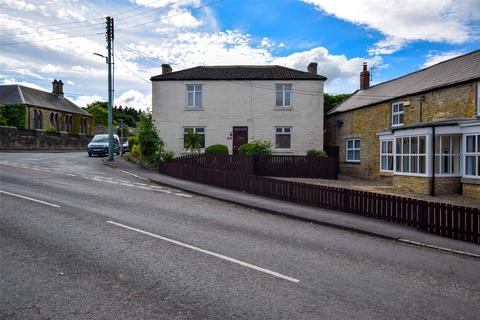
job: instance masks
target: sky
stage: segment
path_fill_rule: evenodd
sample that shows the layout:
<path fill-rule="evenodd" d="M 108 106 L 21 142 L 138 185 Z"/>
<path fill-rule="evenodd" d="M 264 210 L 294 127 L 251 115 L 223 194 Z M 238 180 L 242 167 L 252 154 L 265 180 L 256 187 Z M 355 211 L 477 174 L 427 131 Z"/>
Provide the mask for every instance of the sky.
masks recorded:
<path fill-rule="evenodd" d="M 161 73 L 161 63 L 169 63 L 174 71 L 200 65 L 256 65 L 275 64 L 306 71 L 309 62 L 318 62 L 318 73 L 327 77 L 325 92 L 333 94 L 354 92 L 359 86 L 359 75 L 364 61 L 373 67 L 373 84 L 389 80 L 453 57 L 480 49 L 480 0 L 183 0 L 102 0 L 90 1 L 68 0 L 0 0 L 0 84 L 18 83 L 51 92 L 53 78 L 64 81 L 64 95 L 83 108 L 95 100 L 107 100 L 107 68 L 104 59 L 92 53 L 106 54 L 105 29 L 105 16 L 113 16 L 115 25 L 115 104 L 144 110 L 151 107 L 151 77 Z"/>

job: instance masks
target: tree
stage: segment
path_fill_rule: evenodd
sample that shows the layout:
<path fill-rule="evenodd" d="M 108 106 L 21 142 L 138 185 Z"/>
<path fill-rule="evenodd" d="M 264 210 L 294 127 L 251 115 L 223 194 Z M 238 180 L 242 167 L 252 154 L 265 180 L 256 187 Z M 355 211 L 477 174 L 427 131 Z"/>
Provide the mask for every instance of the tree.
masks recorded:
<path fill-rule="evenodd" d="M 141 157 L 146 162 L 152 164 L 159 162 L 163 151 L 164 143 L 158 134 L 155 126 L 153 118 L 151 113 L 145 113 L 141 118 L 140 125 L 138 133 L 138 139 Z"/>
<path fill-rule="evenodd" d="M 200 135 L 196 133 L 190 128 L 191 129 L 187 129 L 187 131 L 185 135 L 184 136 L 184 145 L 186 149 L 192 153 L 196 152 L 199 153 L 202 146 L 202 141 Z"/>
<path fill-rule="evenodd" d="M 85 110 L 91 114 L 92 114 L 94 123 L 96 125 L 102 125 L 107 126 L 108 124 L 108 106 L 107 102 L 103 102 L 97 101 L 90 104 L 89 104 Z"/>
<path fill-rule="evenodd" d="M 325 114 L 338 105 L 347 99 L 352 95 L 350 94 L 344 94 L 332 95 L 325 93 L 324 96 L 324 112 Z"/>

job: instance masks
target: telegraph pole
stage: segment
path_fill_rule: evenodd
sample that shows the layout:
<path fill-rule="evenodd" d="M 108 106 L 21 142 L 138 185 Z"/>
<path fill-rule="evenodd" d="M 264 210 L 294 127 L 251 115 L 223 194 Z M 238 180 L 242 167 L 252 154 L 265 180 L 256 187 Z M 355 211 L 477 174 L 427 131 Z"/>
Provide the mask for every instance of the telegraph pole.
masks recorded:
<path fill-rule="evenodd" d="M 110 17 L 106 17 L 107 35 L 106 33 L 107 41 L 107 46 L 108 54 L 107 58 L 108 70 L 108 123 L 109 145 L 108 149 L 109 153 L 109 161 L 114 161 L 114 150 L 113 127 L 113 85 L 112 70 L 113 66 L 112 59 L 112 53 L 114 34 L 114 20 Z"/>

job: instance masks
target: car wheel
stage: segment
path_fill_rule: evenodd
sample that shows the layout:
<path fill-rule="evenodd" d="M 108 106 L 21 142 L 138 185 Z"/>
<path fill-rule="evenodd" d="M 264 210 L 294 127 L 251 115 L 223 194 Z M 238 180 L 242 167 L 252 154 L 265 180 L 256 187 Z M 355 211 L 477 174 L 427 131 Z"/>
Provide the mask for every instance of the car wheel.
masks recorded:
<path fill-rule="evenodd" d="M 92 153 L 88 153 L 88 156 L 91 157 L 92 157 Z"/>

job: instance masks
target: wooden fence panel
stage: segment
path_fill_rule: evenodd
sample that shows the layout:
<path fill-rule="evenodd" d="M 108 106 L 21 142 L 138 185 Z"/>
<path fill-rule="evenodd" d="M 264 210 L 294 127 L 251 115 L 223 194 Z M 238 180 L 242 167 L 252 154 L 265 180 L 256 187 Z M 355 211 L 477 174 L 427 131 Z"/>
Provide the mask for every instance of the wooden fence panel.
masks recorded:
<path fill-rule="evenodd" d="M 195 166 L 172 162 L 167 162 L 159 164 L 159 172 L 174 177 L 229 189 L 312 206 L 334 209 L 411 226 L 423 231 L 451 238 L 463 240 L 480 244 L 480 208 L 468 208 L 461 206 L 449 205 L 408 198 L 355 190 L 318 185 L 312 185 L 303 183 L 258 176 L 241 172 L 232 172 L 218 169 L 202 168 L 195 165 L 209 165 L 203 160 L 199 160 L 192 157 L 185 157 L 183 161 L 190 163 L 194 162 Z M 284 164 L 286 160 L 275 160 Z"/>

